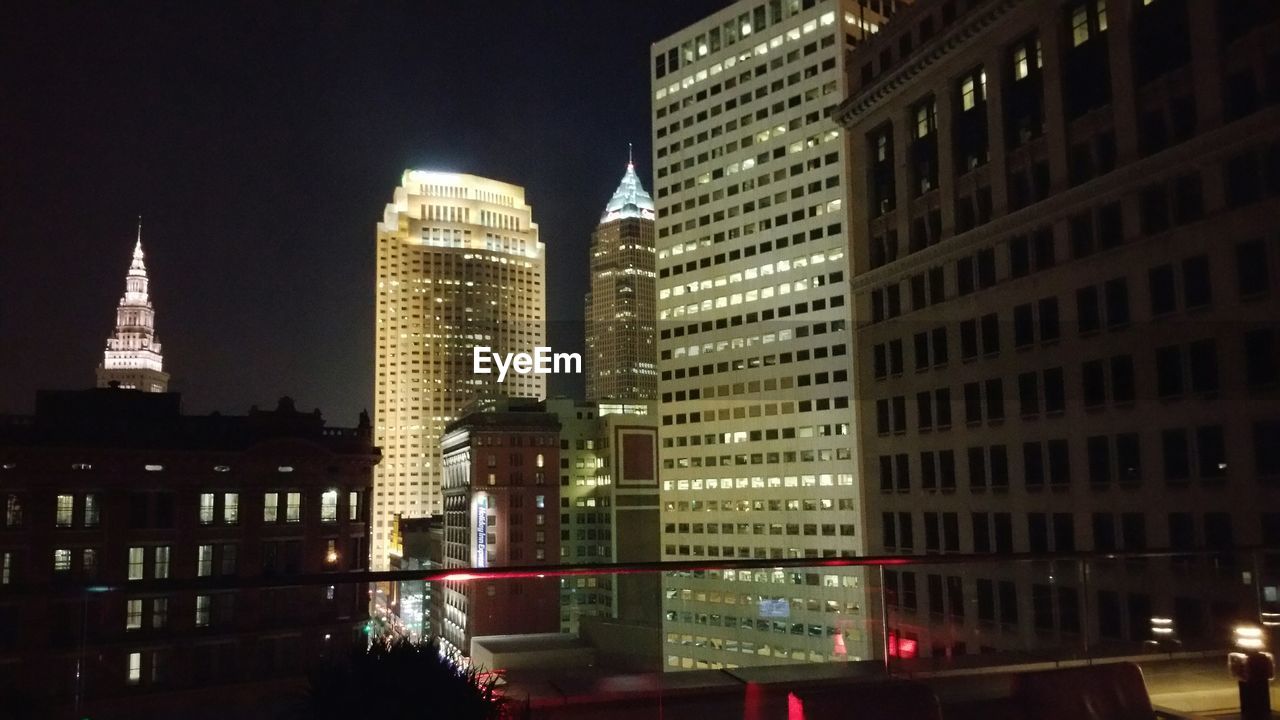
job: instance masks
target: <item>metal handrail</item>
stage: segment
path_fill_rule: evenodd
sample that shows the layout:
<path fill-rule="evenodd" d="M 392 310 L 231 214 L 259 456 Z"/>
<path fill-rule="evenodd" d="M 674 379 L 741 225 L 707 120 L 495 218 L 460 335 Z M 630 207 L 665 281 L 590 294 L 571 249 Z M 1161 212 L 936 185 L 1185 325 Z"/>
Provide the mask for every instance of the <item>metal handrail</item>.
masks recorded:
<path fill-rule="evenodd" d="M 227 576 L 155 580 L 138 580 L 110 583 L 73 581 L 38 584 L 13 584 L 0 586 L 0 597 L 16 595 L 78 596 L 87 593 L 129 592 L 134 593 L 160 593 L 197 590 L 217 591 L 221 590 L 283 588 L 345 584 L 417 581 L 432 582 L 463 582 L 479 580 L 502 580 L 616 574 L 678 573 L 752 569 L 785 569 L 922 566 L 969 564 L 1048 562 L 1239 556 L 1261 553 L 1280 553 L 1280 547 L 1243 546 L 1217 549 L 1167 549 L 1105 552 L 1091 551 L 1041 553 L 963 553 L 815 558 L 764 559 L 757 558 L 684 561 L 664 561 L 579 565 L 571 564 L 418 570 L 367 571 L 344 571 L 290 575 Z"/>

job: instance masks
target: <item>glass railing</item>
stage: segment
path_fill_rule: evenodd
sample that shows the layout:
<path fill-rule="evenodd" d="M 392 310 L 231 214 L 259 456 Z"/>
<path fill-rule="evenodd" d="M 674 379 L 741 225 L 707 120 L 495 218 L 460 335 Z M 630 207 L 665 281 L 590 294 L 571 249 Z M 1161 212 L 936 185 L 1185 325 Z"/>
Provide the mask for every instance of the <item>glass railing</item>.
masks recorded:
<path fill-rule="evenodd" d="M 0 620 L 20 618 L 18 626 L 0 621 L 0 693 L 12 698 L 0 717 L 159 717 L 191 703 L 222 717 L 326 717 L 307 704 L 318 686 L 340 686 L 342 676 L 315 674 L 323 668 L 349 665 L 353 652 L 401 640 L 432 645 L 507 699 L 507 712 L 550 718 L 659 706 L 666 718 L 698 715 L 704 705 L 734 717 L 790 717 L 749 710 L 753 691 L 780 702 L 797 688 L 841 687 L 853 680 L 911 679 L 933 688 L 943 708 L 999 698 L 1019 673 L 1132 661 L 1142 668 L 1152 705 L 1176 717 L 1238 710 L 1238 691 L 1224 664 L 1237 626 L 1258 626 L 1265 646 L 1280 617 L 1280 551 L 1244 550 L 978 556 L 947 554 L 848 559 L 764 560 L 338 573 L 281 577 L 214 577 L 0 589 Z"/>

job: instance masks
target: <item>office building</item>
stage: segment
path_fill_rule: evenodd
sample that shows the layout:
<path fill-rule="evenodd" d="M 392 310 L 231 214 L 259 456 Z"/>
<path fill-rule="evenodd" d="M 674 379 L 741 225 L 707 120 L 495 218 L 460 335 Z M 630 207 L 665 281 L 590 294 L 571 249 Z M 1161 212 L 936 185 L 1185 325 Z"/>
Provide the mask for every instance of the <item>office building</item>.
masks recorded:
<path fill-rule="evenodd" d="M 855 451 L 848 259 L 851 236 L 846 197 L 850 167 L 839 127 L 827 111 L 847 95 L 847 52 L 866 35 L 876 32 L 894 7 L 893 2 L 775 0 L 737 3 L 651 46 L 658 292 L 663 558 L 673 560 L 729 558 L 817 558 L 862 553 L 864 544 Z M 789 663 L 870 656 L 858 575 L 780 570 L 749 572 L 712 571 L 665 580 L 664 626 L 667 669 Z"/>
<path fill-rule="evenodd" d="M 658 445 L 656 402 L 577 402 L 568 398 L 550 398 L 543 404 L 547 413 L 556 416 L 560 425 L 560 457 L 559 472 L 561 525 L 560 562 L 566 564 L 595 564 L 653 562 L 661 560 L 657 449 Z M 561 631 L 577 634 L 583 617 L 609 618 L 656 629 L 661 615 L 655 601 L 661 591 L 658 575 L 600 575 L 561 578 Z"/>
<path fill-rule="evenodd" d="M 590 251 L 590 288 L 585 299 L 586 389 L 588 402 L 603 399 L 628 400 L 655 400 L 657 392 L 655 294 L 654 204 L 629 161 L 619 186 L 608 202 L 593 236 Z"/>
<path fill-rule="evenodd" d="M 368 531 L 367 516 L 373 466 L 379 461 L 367 417 L 355 428 L 327 428 L 318 412 L 299 413 L 287 397 L 272 411 L 251 410 L 248 415 L 183 415 L 178 394 L 111 388 L 38 394 L 34 416 L 0 418 L 0 691 L 8 707 L 40 709 L 32 715 L 120 718 L 173 716 L 214 695 L 237 717 L 268 717 L 283 688 L 297 685 L 317 659 L 340 656 L 363 641 L 368 599 L 362 584 L 287 586 L 293 576 L 366 569 Z"/>
<path fill-rule="evenodd" d="M 115 331 L 107 341 L 102 362 L 96 370 L 97 387 L 107 387 L 113 385 L 127 389 L 138 389 L 148 392 L 166 392 L 170 374 L 164 372 L 162 350 L 155 333 L 155 312 L 149 297 L 149 282 L 141 242 L 141 222 L 139 222 L 138 236 L 126 278 L 126 289 L 117 306 Z"/>
<path fill-rule="evenodd" d="M 443 562 L 445 569 L 556 565 L 560 556 L 560 485 L 554 480 L 560 457 L 559 422 L 534 399 L 500 398 L 487 406 L 472 406 L 459 419 L 447 425 L 441 442 L 444 476 Z M 473 637 L 554 632 L 559 629 L 559 592 L 556 578 L 527 578 L 503 580 L 472 580 L 461 578 L 440 583 L 442 612 L 434 620 L 444 647 L 471 656 Z"/>
<path fill-rule="evenodd" d="M 856 374 L 870 553 L 1047 552 L 1211 548 L 1225 550 L 1217 563 L 1172 562 L 1094 568 L 1085 581 L 1071 565 L 1010 567 L 1006 572 L 905 571 L 888 575 L 894 631 L 934 656 L 1085 642 L 1089 647 L 1154 640 L 1152 627 L 1173 627 L 1186 645 L 1227 637 L 1230 623 L 1256 602 L 1228 548 L 1280 541 L 1275 481 L 1280 475 L 1279 245 L 1275 220 L 1280 204 L 1280 7 L 1273 2 L 1188 0 L 1012 2 L 916 2 L 850 58 L 850 93 L 836 113 L 847 130 L 854 171 L 849 189 L 854 234 L 871 240 L 852 247 Z"/>
<path fill-rule="evenodd" d="M 386 458 L 376 471 L 373 513 L 375 567 L 385 567 L 389 540 L 397 516 L 413 518 L 441 513 L 440 439 L 446 427 L 477 394 L 539 398 L 545 397 L 545 375 L 511 373 L 500 383 L 497 374 L 473 373 L 473 348 L 486 346 L 494 353 L 528 353 L 545 344 L 544 248 L 521 187 L 471 175 L 411 170 L 406 171 L 377 229 L 375 440 Z"/>

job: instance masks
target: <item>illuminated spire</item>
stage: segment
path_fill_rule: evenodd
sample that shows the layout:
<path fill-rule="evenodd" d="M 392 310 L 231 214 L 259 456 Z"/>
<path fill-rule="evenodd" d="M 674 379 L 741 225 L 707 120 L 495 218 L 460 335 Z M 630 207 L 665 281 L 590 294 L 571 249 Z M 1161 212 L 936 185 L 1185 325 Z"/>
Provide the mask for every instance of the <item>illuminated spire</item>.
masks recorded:
<path fill-rule="evenodd" d="M 641 218 L 651 220 L 655 217 L 654 204 L 652 198 L 644 189 L 637 175 L 629 151 L 629 160 L 624 174 L 619 186 L 607 204 L 601 219 L 601 223 L 624 218 Z"/>
<path fill-rule="evenodd" d="M 107 340 L 103 361 L 97 371 L 98 387 L 107 387 L 113 382 L 124 388 L 135 388 L 150 392 L 165 392 L 169 375 L 163 371 L 163 360 L 160 343 L 156 339 L 154 325 L 154 310 L 149 298 L 149 282 L 141 240 L 141 219 L 139 215 L 137 237 L 126 279 L 125 291 L 118 304 L 115 332 Z"/>

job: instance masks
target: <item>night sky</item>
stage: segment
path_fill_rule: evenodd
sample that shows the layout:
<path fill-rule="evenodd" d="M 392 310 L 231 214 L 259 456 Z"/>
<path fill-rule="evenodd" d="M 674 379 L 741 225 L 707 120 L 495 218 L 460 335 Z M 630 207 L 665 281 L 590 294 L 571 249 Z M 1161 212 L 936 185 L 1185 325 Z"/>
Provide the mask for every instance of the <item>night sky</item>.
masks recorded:
<path fill-rule="evenodd" d="M 165 365 L 188 413 L 240 413 L 289 393 L 305 409 L 320 407 L 331 425 L 353 425 L 358 411 L 372 405 L 375 225 L 407 166 L 468 172 L 524 185 L 548 254 L 550 341 L 556 351 L 581 351 L 581 297 L 586 288 L 588 237 L 624 169 L 629 141 L 651 192 L 648 45 L 729 4 L 727 0 L 472 2 L 125 3 L 68 1 L 3 3 L 0 14 L 0 412 L 30 412 L 37 388 L 90 388 L 122 292 L 139 213 Z M 552 381 L 552 393 L 580 393 L 581 379 Z"/>

